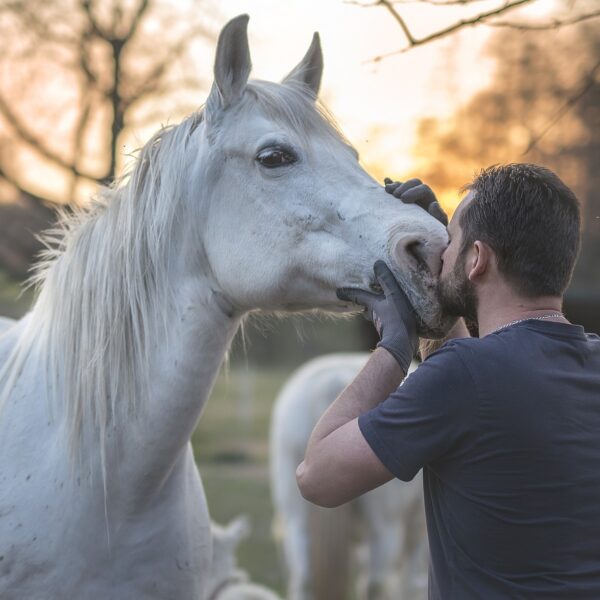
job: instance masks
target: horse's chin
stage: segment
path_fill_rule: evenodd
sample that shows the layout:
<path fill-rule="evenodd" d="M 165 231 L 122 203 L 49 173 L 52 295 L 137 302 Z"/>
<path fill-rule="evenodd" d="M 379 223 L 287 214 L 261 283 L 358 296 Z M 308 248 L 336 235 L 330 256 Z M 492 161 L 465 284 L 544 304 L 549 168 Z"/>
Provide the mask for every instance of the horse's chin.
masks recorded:
<path fill-rule="evenodd" d="M 417 332 L 420 337 L 430 339 L 440 339 L 444 337 L 455 323 L 457 319 L 444 313 L 437 292 L 437 278 L 428 273 L 423 273 L 422 271 L 399 275 L 397 278 L 413 307 L 417 317 Z"/>
<path fill-rule="evenodd" d="M 444 337 L 456 322 L 457 318 L 444 315 L 441 315 L 433 321 L 426 321 L 417 313 L 417 332 L 419 337 L 429 339 L 440 339 Z"/>

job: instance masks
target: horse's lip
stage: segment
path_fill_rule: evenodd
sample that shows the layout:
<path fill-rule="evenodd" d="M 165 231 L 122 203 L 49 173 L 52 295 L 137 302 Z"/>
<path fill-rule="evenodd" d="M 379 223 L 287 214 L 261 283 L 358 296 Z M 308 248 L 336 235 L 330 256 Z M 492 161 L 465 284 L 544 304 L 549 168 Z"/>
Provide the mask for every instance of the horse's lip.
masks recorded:
<path fill-rule="evenodd" d="M 384 293 L 382 287 L 378 283 L 374 282 L 367 285 L 353 285 L 343 286 L 339 289 L 353 290 L 367 293 L 372 294 L 376 294 L 381 295 Z"/>

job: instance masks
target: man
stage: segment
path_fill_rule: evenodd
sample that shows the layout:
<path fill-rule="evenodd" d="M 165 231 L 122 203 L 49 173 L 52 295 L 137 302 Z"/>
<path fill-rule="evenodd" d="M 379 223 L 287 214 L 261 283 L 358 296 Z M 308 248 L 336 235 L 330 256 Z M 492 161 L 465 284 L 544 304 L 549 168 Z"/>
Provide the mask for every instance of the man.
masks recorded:
<path fill-rule="evenodd" d="M 523 163 L 487 168 L 471 183 L 448 228 L 450 242 L 443 254 L 439 288 L 442 305 L 447 312 L 476 322 L 480 338 L 454 339 L 441 346 L 399 387 L 417 346 L 415 315 L 387 265 L 377 262 L 374 269 L 385 295 L 350 289 L 339 290 L 339 297 L 365 306 L 382 339 L 364 369 L 321 418 L 309 441 L 304 462 L 298 468 L 297 481 L 305 498 L 323 506 L 339 505 L 395 477 L 409 481 L 422 467 L 431 558 L 429 593 L 433 599 L 600 599 L 600 338 L 567 321 L 561 311 L 563 293 L 569 282 L 579 247 L 579 207 L 574 195 L 555 174 L 544 168 Z M 418 181 L 387 186 L 399 198 L 435 208 L 433 193 Z"/>

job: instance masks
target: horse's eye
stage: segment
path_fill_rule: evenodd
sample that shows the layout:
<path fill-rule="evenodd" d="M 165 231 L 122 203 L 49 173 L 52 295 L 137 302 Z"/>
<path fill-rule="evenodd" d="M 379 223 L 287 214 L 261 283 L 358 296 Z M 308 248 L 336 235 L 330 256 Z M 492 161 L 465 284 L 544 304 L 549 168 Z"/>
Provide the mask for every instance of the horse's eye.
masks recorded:
<path fill-rule="evenodd" d="M 269 168 L 274 168 L 292 164 L 297 161 L 297 157 L 292 151 L 282 148 L 267 148 L 262 150 L 257 154 L 256 159 L 262 166 Z"/>

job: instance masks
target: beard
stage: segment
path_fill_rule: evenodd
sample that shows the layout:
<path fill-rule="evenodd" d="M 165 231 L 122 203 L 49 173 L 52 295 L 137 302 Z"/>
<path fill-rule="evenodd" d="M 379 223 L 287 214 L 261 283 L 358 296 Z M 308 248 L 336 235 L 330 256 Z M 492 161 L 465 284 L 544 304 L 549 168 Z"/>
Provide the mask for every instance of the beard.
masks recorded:
<path fill-rule="evenodd" d="M 438 295 L 442 310 L 444 314 L 456 317 L 464 317 L 466 321 L 477 323 L 477 300 L 473 283 L 468 278 L 465 274 L 465 262 L 466 256 L 462 254 L 458 256 L 452 272 L 444 279 L 440 278 L 438 282 Z"/>

